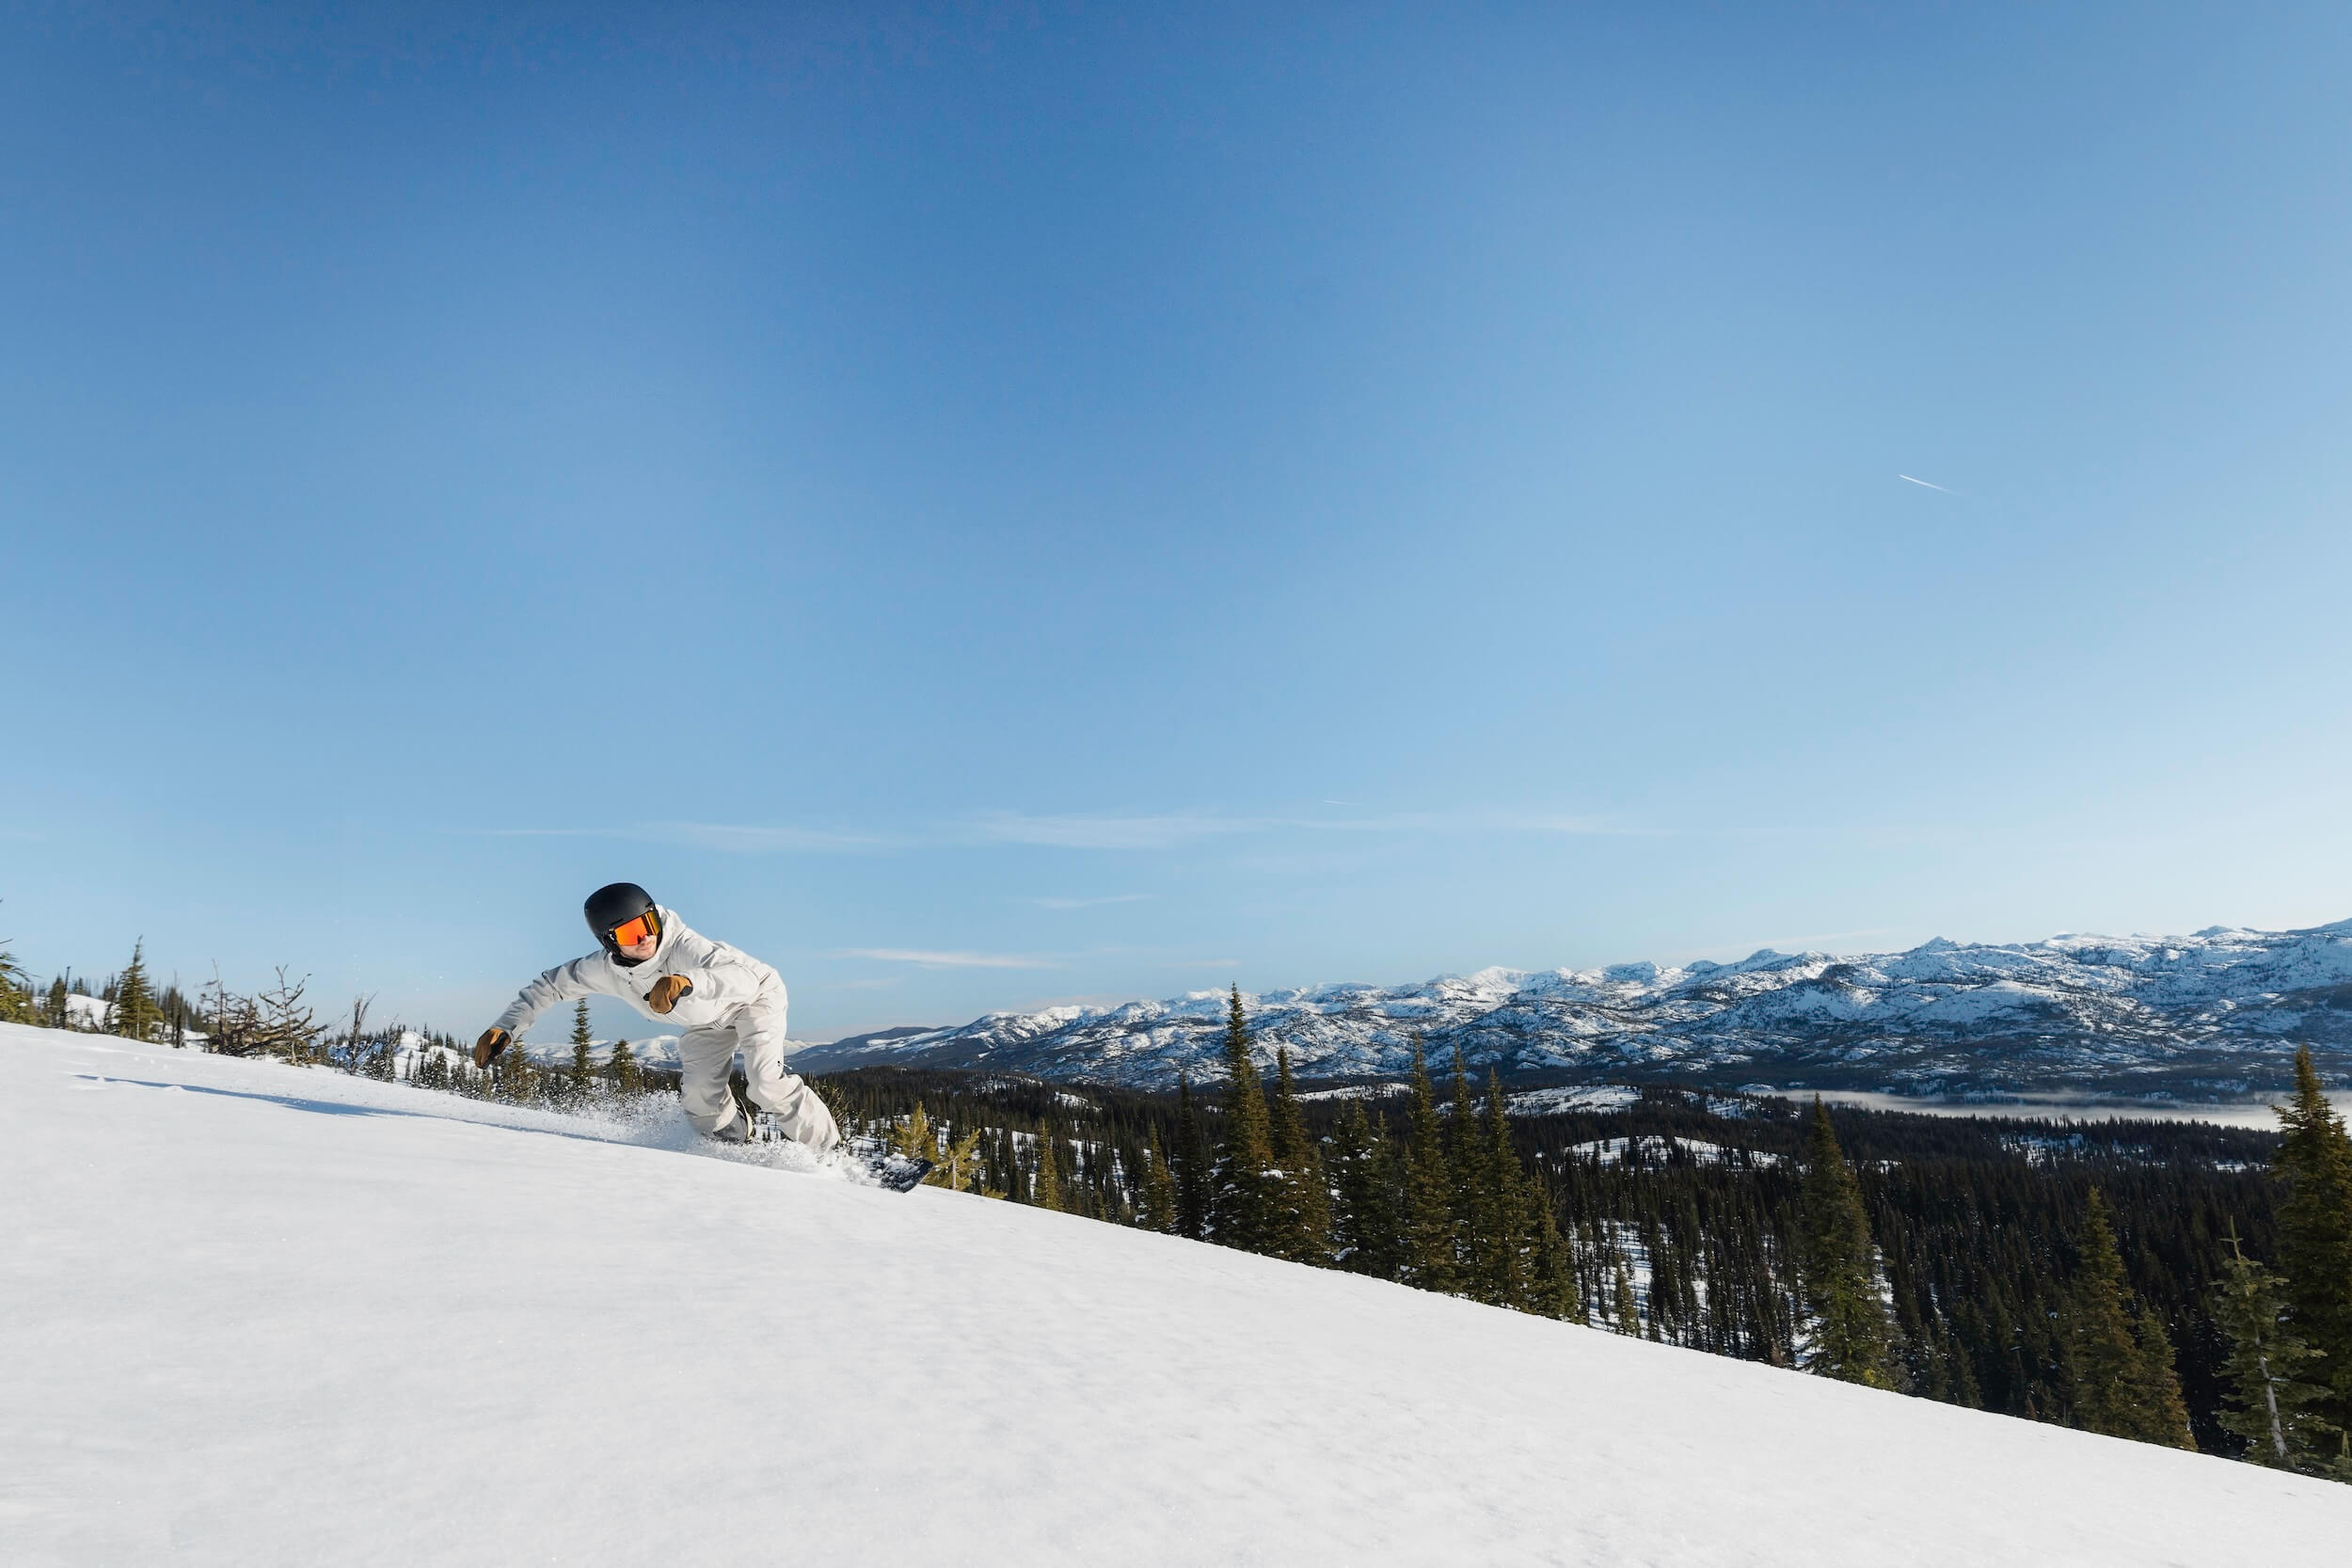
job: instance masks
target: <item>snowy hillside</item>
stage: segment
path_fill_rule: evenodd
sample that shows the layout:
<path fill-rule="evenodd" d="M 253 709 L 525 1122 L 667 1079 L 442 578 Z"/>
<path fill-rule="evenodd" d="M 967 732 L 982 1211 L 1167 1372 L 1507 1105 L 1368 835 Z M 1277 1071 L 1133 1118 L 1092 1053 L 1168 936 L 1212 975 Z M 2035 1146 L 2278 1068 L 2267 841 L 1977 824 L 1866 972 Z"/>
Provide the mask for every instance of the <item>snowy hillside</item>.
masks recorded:
<path fill-rule="evenodd" d="M 0 1025 L 0 1293 L 10 1336 L 8 1400 L 0 1407 L 0 1531 L 11 1564 L 380 1564 L 903 1562 L 1058 1563 L 2243 1564 L 2333 1561 L 2352 1528 L 2352 1488 L 1808 1378 L 1207 1246 L 928 1188 L 904 1196 L 729 1157 L 687 1136 L 672 1107 L 642 1128 L 599 1125 L 331 1073 Z"/>
<path fill-rule="evenodd" d="M 633 1057 L 641 1068 L 675 1071 L 679 1069 L 678 1036 L 673 1033 L 644 1037 L 632 1037 L 628 1040 Z M 525 1040 L 522 1046 L 533 1062 L 543 1067 L 558 1069 L 568 1067 L 573 1057 L 573 1047 L 564 1040 Z M 615 1041 L 610 1038 L 592 1041 L 590 1052 L 592 1064 L 600 1068 L 610 1064 Z M 817 1047 L 805 1042 L 787 1041 L 786 1054 L 789 1057 Z"/>
<path fill-rule="evenodd" d="M 679 1066 L 676 1034 L 669 1034 L 628 1040 L 633 1057 L 641 1067 L 675 1070 Z M 573 1047 L 564 1041 L 525 1040 L 521 1047 L 539 1066 L 557 1069 L 568 1067 L 573 1057 Z M 609 1065 L 616 1040 L 599 1039 L 591 1043 L 591 1063 L 600 1068 Z"/>
<path fill-rule="evenodd" d="M 1737 963 L 1532 973 L 1496 969 L 1400 988 L 1332 985 L 1245 997 L 1263 1054 L 1286 1044 L 1302 1077 L 1392 1076 L 1406 1069 L 1415 1031 L 1442 1061 L 1458 1046 L 1473 1069 L 1701 1083 L 1953 1094 L 2067 1089 L 2216 1101 L 2281 1086 L 2296 1044 L 2311 1043 L 2327 1070 L 2352 1065 L 2352 921 L 2284 934 L 2217 927 L 2182 938 L 2064 936 L 2019 946 L 1931 942 L 1906 952 L 1845 958 L 1763 951 Z M 989 1016 L 961 1027 L 862 1037 L 811 1049 L 795 1059 L 803 1071 L 881 1064 L 1020 1070 L 1051 1078 L 1145 1086 L 1219 1077 L 1226 995 L 1203 990 L 1168 1001 Z"/>

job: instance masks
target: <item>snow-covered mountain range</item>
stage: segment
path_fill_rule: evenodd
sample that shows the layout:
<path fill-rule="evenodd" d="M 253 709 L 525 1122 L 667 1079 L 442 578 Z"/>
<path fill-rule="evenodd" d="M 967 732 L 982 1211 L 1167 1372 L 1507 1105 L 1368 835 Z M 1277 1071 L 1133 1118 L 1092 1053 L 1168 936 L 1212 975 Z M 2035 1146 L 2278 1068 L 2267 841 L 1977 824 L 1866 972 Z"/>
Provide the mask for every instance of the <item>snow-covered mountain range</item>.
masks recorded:
<path fill-rule="evenodd" d="M 1263 1058 L 1286 1045 L 1302 1078 L 1385 1078 L 1407 1069 L 1416 1034 L 1444 1065 L 1457 1048 L 1475 1072 L 1494 1067 L 1514 1083 L 1589 1078 L 1960 1095 L 2070 1091 L 2214 1100 L 2267 1092 L 2284 1084 L 2295 1046 L 2309 1043 L 2331 1078 L 2352 1067 L 2352 921 L 2285 933 L 2215 927 L 2184 937 L 2063 935 L 2026 944 L 1963 944 L 1939 939 L 1903 952 L 1849 957 L 1761 951 L 1738 963 L 1629 964 L 1593 971 L 1486 971 L 1402 987 L 1337 984 L 1243 997 Z M 1219 1078 L 1226 993 L 1201 990 L 1172 1000 L 991 1015 L 956 1028 L 890 1030 L 809 1048 L 793 1058 L 803 1072 L 880 1065 L 1016 1070 L 1059 1080 L 1152 1087 Z"/>

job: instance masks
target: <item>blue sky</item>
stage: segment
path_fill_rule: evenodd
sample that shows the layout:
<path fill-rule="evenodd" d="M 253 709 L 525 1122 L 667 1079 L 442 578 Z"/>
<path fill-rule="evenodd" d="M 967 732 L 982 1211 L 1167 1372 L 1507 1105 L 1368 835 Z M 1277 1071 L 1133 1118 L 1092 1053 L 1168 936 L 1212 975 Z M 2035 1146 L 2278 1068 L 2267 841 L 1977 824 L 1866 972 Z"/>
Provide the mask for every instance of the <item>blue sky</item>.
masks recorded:
<path fill-rule="evenodd" d="M 1003 7 L 324 11 L 42 7 L 0 9 L 0 602 L 11 636 L 0 929 L 36 973 L 115 969 L 138 937 L 165 973 L 252 985 L 278 962 L 413 1020 L 471 1033 L 523 977 L 582 948 L 579 898 L 625 877 L 786 972 L 803 1037 L 1062 1001 L 1820 947 L 2323 921 L 2352 915 L 2352 670 L 2344 652 L 2352 413 L 2352 15 L 2340 7 Z"/>

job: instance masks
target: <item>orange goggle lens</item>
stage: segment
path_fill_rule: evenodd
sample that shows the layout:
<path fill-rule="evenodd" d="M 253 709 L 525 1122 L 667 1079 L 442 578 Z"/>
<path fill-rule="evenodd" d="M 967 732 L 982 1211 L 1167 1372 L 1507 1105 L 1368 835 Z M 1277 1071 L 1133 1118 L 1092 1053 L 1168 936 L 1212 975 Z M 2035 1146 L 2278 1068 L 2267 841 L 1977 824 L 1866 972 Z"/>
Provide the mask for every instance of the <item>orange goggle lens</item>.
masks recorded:
<path fill-rule="evenodd" d="M 612 929 L 610 939 L 615 947 L 632 947 L 659 934 L 659 926 L 653 916 L 648 914 L 639 916 Z"/>

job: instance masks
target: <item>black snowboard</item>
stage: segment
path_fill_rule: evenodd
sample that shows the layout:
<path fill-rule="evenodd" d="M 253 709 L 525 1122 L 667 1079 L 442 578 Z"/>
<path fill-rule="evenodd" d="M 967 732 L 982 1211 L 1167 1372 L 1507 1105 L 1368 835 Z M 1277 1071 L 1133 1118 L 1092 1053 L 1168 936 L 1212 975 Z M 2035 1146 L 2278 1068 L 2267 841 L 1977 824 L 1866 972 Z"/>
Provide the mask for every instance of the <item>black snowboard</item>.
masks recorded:
<path fill-rule="evenodd" d="M 933 1169 L 933 1161 L 892 1154 L 869 1165 L 880 1185 L 897 1192 L 906 1192 L 921 1184 L 926 1176 Z"/>

